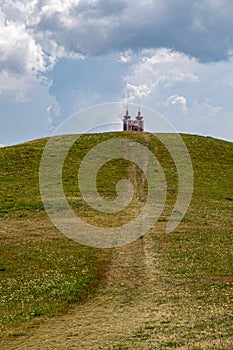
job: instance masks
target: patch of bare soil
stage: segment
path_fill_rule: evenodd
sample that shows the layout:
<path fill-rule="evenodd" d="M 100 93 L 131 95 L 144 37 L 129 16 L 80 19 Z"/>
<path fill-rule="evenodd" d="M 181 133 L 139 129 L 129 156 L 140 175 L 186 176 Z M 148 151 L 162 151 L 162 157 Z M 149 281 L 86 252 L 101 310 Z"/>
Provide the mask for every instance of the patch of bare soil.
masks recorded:
<path fill-rule="evenodd" d="M 231 321 L 228 317 L 226 309 L 212 306 L 199 307 L 187 287 L 179 284 L 175 277 L 165 273 L 161 266 L 162 254 L 154 246 L 153 235 L 164 232 L 164 224 L 160 223 L 155 229 L 142 238 L 128 245 L 113 249 L 111 262 L 104 281 L 94 295 L 65 315 L 49 319 L 44 323 L 30 330 L 26 334 L 14 339 L 4 339 L 0 344 L 1 350 L 101 350 L 146 350 L 178 348 L 184 350 L 220 349 L 225 350 L 233 349 L 233 337 L 229 336 L 229 331 L 224 328 L 228 323 L 231 328 Z M 225 319 L 223 328 L 219 323 L 214 329 L 205 325 L 214 320 Z M 136 170 L 131 167 L 132 175 L 136 179 Z"/>
<path fill-rule="evenodd" d="M 184 349 L 231 349 L 233 345 L 233 340 L 225 337 L 221 342 L 224 331 L 210 332 L 212 336 L 203 334 L 201 329 L 194 327 L 198 319 L 205 319 L 207 315 L 220 314 L 225 310 L 217 310 L 187 308 L 188 291 L 185 296 L 184 290 L 172 282 L 159 268 L 161 257 L 158 252 L 153 254 L 153 239 L 149 234 L 143 238 L 126 246 L 114 249 L 111 263 L 104 282 L 95 295 L 89 298 L 84 304 L 78 305 L 66 315 L 50 319 L 41 325 L 30 330 L 25 335 L 11 339 L 4 339 L 1 344 L 1 350 L 26 350 L 30 349 L 41 350 L 74 350 L 84 349 L 91 350 L 104 349 L 108 350 L 115 349 L 140 349 L 144 350 L 177 348 Z"/>
<path fill-rule="evenodd" d="M 149 300 L 149 304 L 153 304 L 154 292 L 153 283 L 156 283 L 157 277 L 159 272 L 154 269 L 154 257 L 150 255 L 148 239 L 142 239 L 129 245 L 114 250 L 110 267 L 103 285 L 99 289 L 96 295 L 85 302 L 67 315 L 54 319 L 50 319 L 44 324 L 34 329 L 26 336 L 20 337 L 20 339 L 4 341 L 1 345 L 1 349 L 101 349 L 102 344 L 113 344 L 119 341 L 125 336 L 129 335 L 147 319 L 151 312 L 151 305 L 147 305 Z"/>

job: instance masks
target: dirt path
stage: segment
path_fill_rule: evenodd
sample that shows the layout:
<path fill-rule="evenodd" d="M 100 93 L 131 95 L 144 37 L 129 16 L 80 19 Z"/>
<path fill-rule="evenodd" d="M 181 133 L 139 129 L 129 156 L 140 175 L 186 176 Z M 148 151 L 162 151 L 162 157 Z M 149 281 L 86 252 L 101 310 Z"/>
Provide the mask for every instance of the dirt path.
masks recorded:
<path fill-rule="evenodd" d="M 160 280 L 161 271 L 157 268 L 160 256 L 153 255 L 153 241 L 151 236 L 147 236 L 134 242 L 129 245 L 120 247 L 113 250 L 112 259 L 104 282 L 95 295 L 87 300 L 84 304 L 78 306 L 66 315 L 51 319 L 49 319 L 43 324 L 29 331 L 27 336 L 18 337 L 14 340 L 8 339 L 3 340 L 0 346 L 2 350 L 18 349 L 23 350 L 30 349 L 43 350 L 48 349 L 52 350 L 59 349 L 114 349 L 128 337 L 131 337 L 142 326 L 149 322 L 152 318 L 160 320 L 168 312 L 164 308 L 158 305 L 158 301 L 165 292 Z M 132 182 L 138 183 L 135 166 L 131 166 L 130 170 Z"/>
<path fill-rule="evenodd" d="M 128 245 L 113 249 L 112 259 L 103 284 L 99 287 L 97 292 L 84 303 L 77 306 L 66 315 L 50 319 L 36 328 L 29 330 L 27 335 L 11 339 L 4 339 L 0 345 L 1 350 L 101 350 L 148 350 L 177 348 L 185 350 L 220 349 L 229 350 L 233 348 L 233 340 L 226 336 L 223 342 L 224 329 L 210 330 L 208 336 L 198 325 L 210 318 L 225 315 L 226 310 L 216 309 L 206 306 L 199 309 L 186 288 L 178 284 L 175 278 L 170 279 L 168 275 L 161 269 L 161 261 L 162 257 L 158 249 L 154 249 L 155 242 L 152 236 L 164 231 L 162 223 L 148 235 Z M 136 170 L 131 168 L 134 177 L 136 180 Z"/>
<path fill-rule="evenodd" d="M 135 242 L 127 246 L 115 249 L 110 267 L 104 285 L 98 290 L 97 294 L 68 314 L 55 319 L 51 319 L 34 330 L 26 337 L 21 337 L 17 340 L 4 342 L 1 345 L 1 349 L 99 349 L 111 349 L 111 345 L 116 344 L 126 337 L 132 335 L 133 331 L 137 329 L 144 323 L 150 320 L 153 312 L 160 317 L 164 312 L 163 308 L 158 308 L 154 302 L 157 296 L 161 296 L 162 290 L 158 283 L 158 279 L 159 271 L 155 269 L 156 264 L 155 260 L 160 258 L 151 255 L 151 237 L 146 237 Z"/>
<path fill-rule="evenodd" d="M 153 249 L 154 241 L 150 234 L 126 246 L 114 249 L 111 263 L 104 282 L 95 295 L 91 297 L 83 304 L 77 306 L 66 315 L 50 319 L 36 328 L 29 330 L 27 335 L 18 337 L 14 339 L 4 339 L 0 345 L 1 350 L 79 350 L 83 349 L 90 350 L 148 350 L 177 348 L 185 350 L 204 349 L 214 349 L 229 350 L 233 348 L 233 338 L 223 337 L 226 329 L 208 329 L 208 335 L 205 330 L 201 330 L 200 325 L 213 317 L 220 318 L 225 315 L 226 309 L 204 307 L 200 308 L 193 302 L 187 290 L 177 284 L 174 279 L 170 279 L 160 268 L 162 258 L 157 249 Z"/>

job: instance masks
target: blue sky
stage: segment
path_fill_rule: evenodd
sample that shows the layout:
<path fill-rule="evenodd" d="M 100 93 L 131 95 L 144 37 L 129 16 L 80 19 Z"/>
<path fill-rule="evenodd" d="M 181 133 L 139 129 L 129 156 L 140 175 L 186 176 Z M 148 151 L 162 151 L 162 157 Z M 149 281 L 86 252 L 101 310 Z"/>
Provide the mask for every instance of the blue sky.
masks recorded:
<path fill-rule="evenodd" d="M 0 0 L 0 145 L 10 145 L 50 135 L 58 125 L 75 112 L 96 104 L 111 102 L 133 103 L 151 108 L 159 112 L 181 132 L 211 136 L 233 141 L 233 2 L 229 0 L 140 0 L 136 1 L 128 0 L 111 1 L 107 0 L 31 0 Z M 101 116 L 98 122 L 102 123 Z"/>

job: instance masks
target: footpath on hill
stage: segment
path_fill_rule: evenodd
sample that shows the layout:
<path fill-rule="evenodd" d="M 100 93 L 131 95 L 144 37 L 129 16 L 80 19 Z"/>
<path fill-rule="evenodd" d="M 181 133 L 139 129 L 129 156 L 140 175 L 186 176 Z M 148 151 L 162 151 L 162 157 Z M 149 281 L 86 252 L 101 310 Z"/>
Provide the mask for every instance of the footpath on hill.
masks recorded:
<path fill-rule="evenodd" d="M 77 350 L 86 349 L 91 350 L 104 349 L 108 350 L 115 349 L 140 349 L 144 350 L 177 348 L 182 349 L 231 349 L 233 344 L 232 339 L 222 341 L 216 332 L 212 337 L 206 336 L 193 326 L 198 318 L 204 319 L 214 312 L 222 313 L 220 309 L 215 311 L 206 309 L 198 310 L 192 307 L 192 301 L 187 308 L 188 293 L 184 295 L 184 290 L 175 284 L 175 280 L 168 281 L 168 277 L 160 268 L 160 262 L 163 257 L 154 248 L 154 239 L 148 234 L 143 238 L 125 246 L 113 250 L 112 260 L 103 283 L 94 296 L 90 297 L 84 304 L 78 305 L 66 315 L 49 319 L 44 323 L 37 327 L 28 331 L 27 335 L 22 336 L 15 339 L 4 339 L 1 344 L 1 350 L 64 350 Z"/>
<path fill-rule="evenodd" d="M 49 318 L 43 323 L 33 328 L 27 330 L 25 335 L 5 338 L 0 342 L 0 350 L 109 350 L 153 350 L 158 349 L 205 350 L 209 349 L 228 350 L 233 349 L 233 332 L 228 331 L 232 325 L 232 311 L 217 304 L 201 304 L 190 290 L 190 285 L 187 284 L 185 279 L 177 278 L 176 273 L 171 273 L 163 266 L 166 258 L 157 246 L 155 237 L 165 235 L 164 231 L 165 222 L 161 221 L 141 239 L 124 246 L 112 249 L 111 261 L 106 272 L 105 277 L 95 293 L 84 302 L 75 306 L 65 315 Z M 186 225 L 183 221 L 177 230 L 185 235 Z M 136 178 L 135 168 L 131 168 L 132 174 Z M 198 225 L 194 221 L 191 225 Z"/>
<path fill-rule="evenodd" d="M 1 349 L 93 349 L 101 349 L 116 344 L 126 337 L 132 335 L 134 331 L 140 327 L 144 322 L 148 321 L 153 311 L 158 315 L 159 310 L 153 310 L 155 294 L 156 292 L 160 298 L 165 291 L 154 288 L 154 284 L 157 283 L 159 271 L 155 269 L 154 258 L 151 253 L 149 240 L 142 239 L 129 245 L 114 250 L 111 263 L 105 279 L 95 296 L 90 298 L 83 305 L 79 305 L 68 314 L 57 318 L 49 319 L 43 324 L 29 332 L 28 336 L 23 336 L 16 340 L 5 340 L 1 345 Z M 162 308 L 159 312 L 164 312 Z"/>

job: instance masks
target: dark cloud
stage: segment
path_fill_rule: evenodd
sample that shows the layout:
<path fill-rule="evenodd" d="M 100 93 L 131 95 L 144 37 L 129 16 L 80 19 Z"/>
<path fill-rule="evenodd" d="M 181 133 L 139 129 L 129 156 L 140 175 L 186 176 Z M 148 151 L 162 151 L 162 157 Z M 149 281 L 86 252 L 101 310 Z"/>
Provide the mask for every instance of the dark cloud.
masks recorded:
<path fill-rule="evenodd" d="M 59 0 L 39 0 L 33 3 L 22 1 L 5 0 L 0 13 L 0 69 L 14 75 L 20 74 L 38 76 L 40 72 L 46 72 L 54 66 L 58 59 L 65 57 L 80 58 L 80 54 L 84 56 L 104 56 L 111 53 L 122 52 L 129 49 L 135 52 L 150 48 L 155 49 L 163 47 L 181 52 L 205 62 L 211 62 L 229 59 L 233 51 L 233 0 L 196 0 L 192 1 L 182 0 L 139 0 L 135 2 L 128 0 L 113 1 L 109 0 L 69 0 L 65 1 Z"/>
<path fill-rule="evenodd" d="M 67 12 L 54 10 L 47 13 L 38 12 L 40 20 L 35 30 L 43 32 L 67 50 L 78 52 L 88 55 L 103 55 L 108 53 L 130 49 L 135 51 L 147 48 L 154 48 L 165 47 L 177 50 L 193 56 L 202 61 L 216 61 L 228 59 L 233 46 L 233 23 L 232 19 L 233 5 L 232 1 L 221 0 L 217 2 L 208 0 L 196 1 L 179 0 L 175 1 L 169 0 L 162 2 L 158 0 L 133 2 L 128 0 L 114 2 L 107 0 L 100 0 L 91 2 L 82 1 L 70 6 Z"/>
<path fill-rule="evenodd" d="M 81 13 L 82 13 L 89 16 L 90 15 L 95 17 L 102 16 L 117 16 L 122 14 L 123 10 L 127 8 L 127 3 L 123 0 L 114 1 L 110 0 L 101 0 L 89 3 L 85 0 L 81 0 L 75 7 L 75 13 L 79 15 Z"/>

